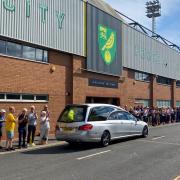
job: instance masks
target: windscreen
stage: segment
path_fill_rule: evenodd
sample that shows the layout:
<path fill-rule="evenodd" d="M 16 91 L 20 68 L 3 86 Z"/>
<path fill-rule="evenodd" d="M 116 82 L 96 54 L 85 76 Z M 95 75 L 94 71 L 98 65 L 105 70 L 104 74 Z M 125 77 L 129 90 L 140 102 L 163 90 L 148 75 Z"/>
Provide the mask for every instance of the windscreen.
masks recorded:
<path fill-rule="evenodd" d="M 58 122 L 72 123 L 75 122 L 81 122 L 85 121 L 86 114 L 87 108 L 87 106 L 66 106 L 66 107 L 61 114 L 58 120 Z"/>

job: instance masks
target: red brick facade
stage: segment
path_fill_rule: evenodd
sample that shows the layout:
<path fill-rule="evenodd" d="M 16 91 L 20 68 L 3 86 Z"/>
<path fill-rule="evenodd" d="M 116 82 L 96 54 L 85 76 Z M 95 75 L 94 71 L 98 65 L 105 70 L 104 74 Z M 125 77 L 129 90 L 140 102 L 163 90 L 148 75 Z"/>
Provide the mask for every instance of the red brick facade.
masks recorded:
<path fill-rule="evenodd" d="M 54 130 L 55 123 L 62 110 L 66 104 L 77 103 L 86 103 L 86 97 L 99 97 L 118 98 L 121 106 L 135 106 L 135 99 L 150 99 L 154 106 L 156 105 L 156 100 L 172 100 L 175 106 L 176 101 L 180 101 L 180 88 L 176 88 L 176 85 L 170 86 L 161 85 L 157 84 L 155 78 L 157 77 L 152 78 L 151 83 L 136 81 L 134 78 L 134 71 L 124 68 L 123 73 L 123 78 L 119 79 L 118 77 L 109 76 L 85 71 L 85 59 L 82 57 L 60 53 L 61 52 L 49 51 L 49 64 L 23 60 L 15 58 L 5 57 L 1 56 L 0 59 L 1 63 L 0 92 L 21 93 L 44 94 L 49 94 L 49 101 L 48 103 L 51 114 L 51 132 L 55 131 Z M 103 88 L 88 86 L 88 78 L 107 80 L 118 82 L 119 89 Z M 23 103 L 1 102 L 0 107 L 7 110 L 10 105 L 15 106 L 17 115 L 24 107 L 28 108 L 33 103 Z M 45 103 L 35 103 L 36 109 L 39 115 Z M 53 66 L 54 72 L 51 71 Z"/>

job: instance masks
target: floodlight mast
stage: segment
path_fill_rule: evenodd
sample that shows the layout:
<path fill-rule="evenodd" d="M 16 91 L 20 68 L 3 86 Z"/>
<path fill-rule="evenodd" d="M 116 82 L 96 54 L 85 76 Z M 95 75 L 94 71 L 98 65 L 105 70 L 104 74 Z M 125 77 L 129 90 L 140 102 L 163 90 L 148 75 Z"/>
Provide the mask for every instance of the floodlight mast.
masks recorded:
<path fill-rule="evenodd" d="M 152 18 L 152 36 L 154 36 L 156 24 L 155 18 L 158 17 L 162 16 L 161 15 L 161 5 L 159 1 L 160 0 L 152 0 L 154 1 L 150 1 L 146 2 L 146 6 L 147 12 L 146 10 L 146 15 L 148 18 Z"/>

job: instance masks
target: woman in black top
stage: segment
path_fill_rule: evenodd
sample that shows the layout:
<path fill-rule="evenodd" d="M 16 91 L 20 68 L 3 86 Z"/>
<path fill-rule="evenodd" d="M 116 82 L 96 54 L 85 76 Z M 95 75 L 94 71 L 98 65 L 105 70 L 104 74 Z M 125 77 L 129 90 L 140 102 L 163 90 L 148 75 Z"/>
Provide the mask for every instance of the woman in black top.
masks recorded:
<path fill-rule="evenodd" d="M 25 107 L 22 111 L 22 113 L 18 116 L 18 120 L 19 128 L 18 126 L 19 138 L 19 148 L 24 147 L 24 148 L 26 147 L 25 143 L 27 131 L 27 123 L 28 121 L 27 110 Z M 22 140 L 22 136 L 23 138 L 23 144 L 21 144 Z"/>

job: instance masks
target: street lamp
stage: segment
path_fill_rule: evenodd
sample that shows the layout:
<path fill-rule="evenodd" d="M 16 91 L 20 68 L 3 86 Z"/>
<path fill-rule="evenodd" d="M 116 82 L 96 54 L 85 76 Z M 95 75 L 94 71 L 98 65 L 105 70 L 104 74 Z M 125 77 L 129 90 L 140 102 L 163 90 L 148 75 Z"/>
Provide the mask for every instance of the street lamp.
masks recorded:
<path fill-rule="evenodd" d="M 154 35 L 155 31 L 155 19 L 156 17 L 160 17 L 161 15 L 161 5 L 159 1 L 160 0 L 152 0 L 154 1 L 150 1 L 146 2 L 146 6 L 147 12 L 146 10 L 146 15 L 148 18 L 152 18 L 152 36 Z"/>

